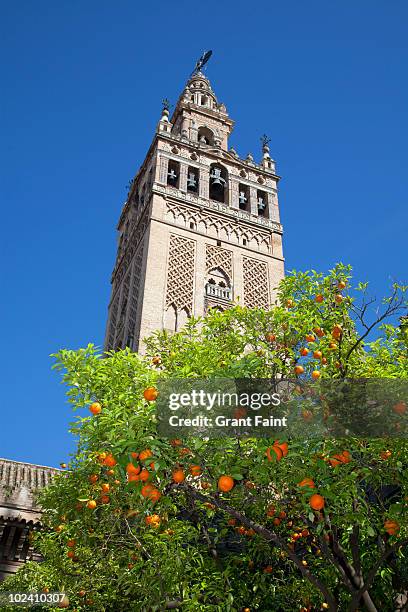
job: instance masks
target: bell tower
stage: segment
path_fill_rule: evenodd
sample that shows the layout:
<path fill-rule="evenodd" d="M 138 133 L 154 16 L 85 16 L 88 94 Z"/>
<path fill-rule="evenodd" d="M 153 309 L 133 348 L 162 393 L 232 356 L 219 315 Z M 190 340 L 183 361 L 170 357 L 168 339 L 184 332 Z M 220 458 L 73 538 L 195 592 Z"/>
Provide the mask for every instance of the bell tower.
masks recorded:
<path fill-rule="evenodd" d="M 203 55 L 181 95 L 170 119 L 168 100 L 164 100 L 162 114 L 149 150 L 143 163 L 133 180 L 118 223 L 118 252 L 111 280 L 112 288 L 105 343 L 106 350 L 128 347 L 143 352 L 143 339 L 159 328 L 177 332 L 190 316 L 203 316 L 211 307 L 223 310 L 238 302 L 249 307 L 270 307 L 274 300 L 274 288 L 284 274 L 282 246 L 282 227 L 280 223 L 277 191 L 278 179 L 266 136 L 262 137 L 262 159 L 257 164 L 250 153 L 243 160 L 227 142 L 234 126 L 224 104 L 218 102 L 208 79 L 202 71 Z"/>

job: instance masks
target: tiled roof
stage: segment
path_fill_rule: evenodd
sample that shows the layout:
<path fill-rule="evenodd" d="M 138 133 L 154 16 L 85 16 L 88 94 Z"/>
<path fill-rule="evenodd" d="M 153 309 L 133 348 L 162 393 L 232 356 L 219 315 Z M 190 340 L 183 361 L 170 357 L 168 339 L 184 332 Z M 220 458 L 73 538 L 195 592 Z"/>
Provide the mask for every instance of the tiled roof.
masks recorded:
<path fill-rule="evenodd" d="M 13 489 L 18 488 L 23 484 L 32 490 L 45 487 L 49 484 L 52 478 L 59 470 L 55 468 L 26 463 L 0 458 L 0 484 Z"/>
<path fill-rule="evenodd" d="M 0 458 L 0 523 L 6 521 L 17 520 L 37 523 L 41 517 L 41 510 L 36 501 L 35 492 L 47 486 L 51 481 L 54 475 L 58 473 L 59 469 L 9 460 Z"/>

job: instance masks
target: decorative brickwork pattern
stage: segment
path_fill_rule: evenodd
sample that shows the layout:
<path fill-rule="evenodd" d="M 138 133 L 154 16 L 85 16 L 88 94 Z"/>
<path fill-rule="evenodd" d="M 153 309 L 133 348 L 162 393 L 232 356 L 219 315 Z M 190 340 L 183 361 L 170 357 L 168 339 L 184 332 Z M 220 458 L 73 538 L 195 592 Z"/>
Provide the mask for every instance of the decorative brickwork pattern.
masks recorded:
<path fill-rule="evenodd" d="M 129 311 L 127 329 L 127 336 L 129 337 L 133 336 L 133 345 L 137 347 L 139 338 L 138 329 L 136 325 L 137 314 L 139 302 L 140 286 L 143 257 L 143 243 L 135 257 L 133 264 L 132 285 L 130 295 Z"/>
<path fill-rule="evenodd" d="M 206 245 L 206 273 L 216 268 L 220 268 L 229 276 L 230 282 L 232 279 L 232 252 L 228 250 L 216 246 L 210 245 Z"/>
<path fill-rule="evenodd" d="M 194 279 L 195 265 L 195 241 L 171 234 L 170 239 L 168 258 L 167 288 L 166 293 L 166 308 L 173 304 L 178 311 L 186 309 L 191 316 L 193 309 Z"/>
<path fill-rule="evenodd" d="M 243 257 L 243 274 L 244 302 L 245 306 L 252 308 L 260 307 L 265 308 L 269 308 L 269 298 L 268 275 L 267 266 L 266 262 L 261 261 L 251 258 Z"/>

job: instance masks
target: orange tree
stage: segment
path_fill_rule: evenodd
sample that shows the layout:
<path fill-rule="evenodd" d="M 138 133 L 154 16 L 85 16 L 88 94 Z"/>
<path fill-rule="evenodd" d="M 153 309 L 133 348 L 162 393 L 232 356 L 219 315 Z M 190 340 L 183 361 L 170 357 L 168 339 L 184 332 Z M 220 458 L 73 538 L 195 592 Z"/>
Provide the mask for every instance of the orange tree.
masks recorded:
<path fill-rule="evenodd" d="M 126 350 L 103 355 L 92 346 L 76 351 L 60 350 L 55 367 L 63 369 L 69 400 L 80 414 L 71 427 L 79 447 L 68 467 L 40 497 L 44 512 L 44 529 L 34 539 L 45 560 L 40 564 L 29 563 L 1 589 L 34 589 L 66 592 L 70 609 L 83 610 L 265 610 L 393 610 L 407 591 L 408 494 L 406 425 L 407 407 L 403 397 L 391 407 L 389 417 L 401 437 L 378 438 L 274 439 L 243 437 L 166 439 L 157 435 L 156 388 L 160 381 L 178 378 L 275 378 L 282 375 L 303 380 L 355 378 L 408 379 L 406 326 L 396 318 L 406 306 L 403 287 L 395 286 L 372 321 L 366 320 L 370 309 L 364 284 L 352 290 L 350 268 L 339 265 L 326 276 L 313 272 L 290 274 L 279 284 L 277 305 L 269 311 L 236 306 L 224 312 L 211 312 L 203 321 L 192 320 L 177 334 L 158 332 L 146 341 L 147 351 L 144 357 Z M 307 409 L 300 414 L 306 422 L 314 417 Z M 376 340 L 369 342 L 369 333 L 378 330 Z"/>

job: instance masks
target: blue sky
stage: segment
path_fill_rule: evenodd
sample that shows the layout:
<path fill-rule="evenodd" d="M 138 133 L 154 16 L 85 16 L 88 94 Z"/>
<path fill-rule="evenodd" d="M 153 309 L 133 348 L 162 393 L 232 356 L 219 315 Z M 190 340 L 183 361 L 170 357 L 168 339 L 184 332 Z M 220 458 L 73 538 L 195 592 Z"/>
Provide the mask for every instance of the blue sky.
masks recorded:
<path fill-rule="evenodd" d="M 404 1 L 325 2 L 321 1 L 253 2 L 249 14 L 247 1 L 193 2 L 70 1 L 10 2 L 1 1 L 2 25 L 1 165 L 2 247 L 1 319 L 2 323 L 0 457 L 57 466 L 75 447 L 66 427 L 72 417 L 58 374 L 52 372 L 50 354 L 60 348 L 78 348 L 90 342 L 102 344 L 110 289 L 109 280 L 115 256 L 115 227 L 126 192 L 125 186 L 138 168 L 151 141 L 164 96 L 175 102 L 202 51 L 211 47 L 214 53 L 206 72 L 220 101 L 224 101 L 236 125 L 230 143 L 242 157 L 250 151 L 260 159 L 259 136 L 265 132 L 271 137 L 271 151 L 281 175 L 280 198 L 287 268 L 327 270 L 338 261 L 353 264 L 357 280 L 369 280 L 373 295 L 383 296 L 393 279 L 406 280 L 408 130 L 407 37 L 408 4 Z"/>

